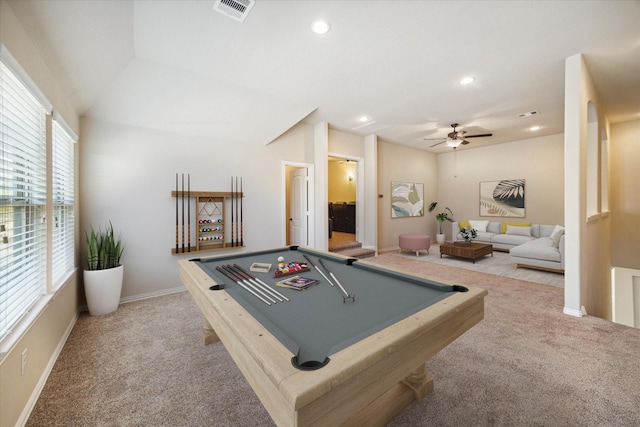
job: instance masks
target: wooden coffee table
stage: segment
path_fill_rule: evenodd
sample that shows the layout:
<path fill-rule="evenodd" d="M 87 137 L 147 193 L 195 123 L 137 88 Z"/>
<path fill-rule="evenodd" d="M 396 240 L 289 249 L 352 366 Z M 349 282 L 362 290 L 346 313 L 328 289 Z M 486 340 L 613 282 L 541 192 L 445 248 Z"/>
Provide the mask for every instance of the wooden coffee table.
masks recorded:
<path fill-rule="evenodd" d="M 442 243 L 440 246 L 440 258 L 444 254 L 461 258 L 470 259 L 475 263 L 475 260 L 489 254 L 493 255 L 493 249 L 491 244 L 471 242 L 471 245 L 460 245 L 453 243 Z"/>

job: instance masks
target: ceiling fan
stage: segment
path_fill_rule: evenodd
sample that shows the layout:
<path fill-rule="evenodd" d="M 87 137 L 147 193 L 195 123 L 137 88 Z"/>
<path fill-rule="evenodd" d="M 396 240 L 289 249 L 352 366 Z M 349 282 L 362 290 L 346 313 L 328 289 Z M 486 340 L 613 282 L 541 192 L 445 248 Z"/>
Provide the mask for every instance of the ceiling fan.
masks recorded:
<path fill-rule="evenodd" d="M 492 133 L 481 134 L 471 135 L 466 135 L 466 131 L 456 131 L 456 128 L 460 125 L 456 123 L 450 125 L 454 130 L 446 135 L 448 136 L 445 139 L 441 138 L 424 138 L 424 140 L 443 140 L 429 147 L 431 148 L 446 142 L 447 145 L 455 150 L 458 146 L 463 145 L 470 144 L 465 138 L 489 137 L 492 136 Z"/>

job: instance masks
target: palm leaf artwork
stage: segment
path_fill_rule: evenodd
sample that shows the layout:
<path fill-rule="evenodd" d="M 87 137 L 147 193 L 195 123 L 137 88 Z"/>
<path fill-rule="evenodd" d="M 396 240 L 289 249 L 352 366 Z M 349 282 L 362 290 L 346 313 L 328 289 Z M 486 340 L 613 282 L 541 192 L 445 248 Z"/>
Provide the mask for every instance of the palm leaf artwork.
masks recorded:
<path fill-rule="evenodd" d="M 392 218 L 424 216 L 423 184 L 400 182 L 392 182 L 391 209 L 392 207 Z"/>
<path fill-rule="evenodd" d="M 100 270 L 113 268 L 119 266 L 121 257 L 123 252 L 123 247 L 119 236 L 116 242 L 111 221 L 104 232 L 100 229 L 96 232 L 92 226 L 89 236 L 85 231 L 85 238 L 87 254 L 87 270 Z"/>
<path fill-rule="evenodd" d="M 491 182 L 484 182 L 480 183 L 480 216 L 486 216 L 511 217 L 525 217 L 525 179 L 515 179 L 513 180 L 506 180 Z"/>

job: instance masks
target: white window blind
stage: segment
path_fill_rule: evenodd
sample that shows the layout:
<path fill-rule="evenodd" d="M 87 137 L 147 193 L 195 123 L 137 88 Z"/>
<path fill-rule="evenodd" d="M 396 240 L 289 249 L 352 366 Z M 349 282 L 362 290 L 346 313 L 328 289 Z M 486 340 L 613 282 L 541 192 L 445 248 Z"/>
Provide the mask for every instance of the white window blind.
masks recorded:
<path fill-rule="evenodd" d="M 53 206 L 52 237 L 52 284 L 54 288 L 60 287 L 75 267 L 74 239 L 75 233 L 74 220 L 74 203 L 75 199 L 74 174 L 74 145 L 77 140 L 70 132 L 62 119 L 55 114 L 52 129 L 52 202 Z"/>
<path fill-rule="evenodd" d="M 5 52 L 3 48 L 0 55 L 0 340 L 46 291 L 46 225 L 44 221 L 46 202 L 46 110 L 18 76 L 22 70 L 16 74 L 7 65 Z"/>

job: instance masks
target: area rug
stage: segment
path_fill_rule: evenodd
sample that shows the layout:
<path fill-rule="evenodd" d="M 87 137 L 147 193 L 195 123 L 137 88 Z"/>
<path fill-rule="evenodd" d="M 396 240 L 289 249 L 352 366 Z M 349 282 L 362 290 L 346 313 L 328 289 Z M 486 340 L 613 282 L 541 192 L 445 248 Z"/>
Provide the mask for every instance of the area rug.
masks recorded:
<path fill-rule="evenodd" d="M 393 254 L 396 256 L 458 268 L 520 280 L 532 282 L 557 287 L 564 288 L 564 274 L 524 268 L 515 268 L 508 252 L 493 251 L 493 256 L 488 255 L 484 257 L 477 259 L 475 263 L 470 260 L 453 257 L 446 255 L 440 258 L 439 245 L 430 246 L 429 255 L 425 251 L 421 251 L 418 256 L 413 252 L 406 251 L 401 253 Z"/>

